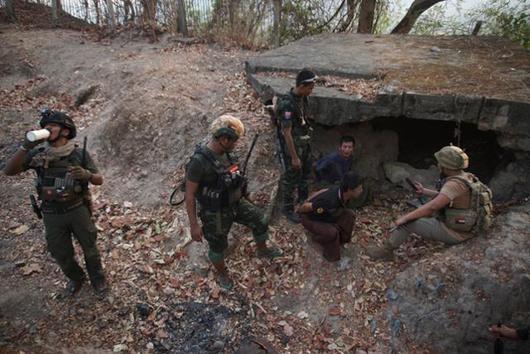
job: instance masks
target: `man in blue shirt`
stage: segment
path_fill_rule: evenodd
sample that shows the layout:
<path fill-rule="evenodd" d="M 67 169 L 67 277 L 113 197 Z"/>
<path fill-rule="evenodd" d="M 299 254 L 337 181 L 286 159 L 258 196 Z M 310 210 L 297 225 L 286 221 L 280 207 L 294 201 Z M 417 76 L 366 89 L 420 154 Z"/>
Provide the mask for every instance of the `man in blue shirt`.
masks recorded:
<path fill-rule="evenodd" d="M 337 185 L 348 172 L 353 170 L 353 153 L 355 149 L 355 139 L 351 136 L 341 136 L 340 145 L 337 152 L 332 153 L 318 160 L 314 166 L 315 180 L 318 185 L 322 186 Z M 365 205 L 369 201 L 370 197 L 368 189 L 364 186 L 362 194 L 349 202 L 347 206 L 352 209 Z"/>

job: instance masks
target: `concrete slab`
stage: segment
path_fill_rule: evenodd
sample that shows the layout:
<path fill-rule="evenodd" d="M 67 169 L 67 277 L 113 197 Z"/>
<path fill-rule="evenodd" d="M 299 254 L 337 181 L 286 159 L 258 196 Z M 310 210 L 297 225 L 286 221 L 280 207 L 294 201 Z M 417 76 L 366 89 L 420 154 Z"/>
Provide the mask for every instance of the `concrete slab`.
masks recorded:
<path fill-rule="evenodd" d="M 325 125 L 337 125 L 365 121 L 380 117 L 404 117 L 408 118 L 467 122 L 476 124 L 480 129 L 498 131 L 525 141 L 530 140 L 530 53 L 516 44 L 502 38 L 461 36 L 432 37 L 391 35 L 379 36 L 356 34 L 324 34 L 305 38 L 282 47 L 268 51 L 246 62 L 246 70 L 249 81 L 264 101 L 279 93 L 285 93 L 293 85 L 296 72 L 303 68 L 311 69 L 324 79 L 315 89 L 310 101 L 314 120 Z"/>

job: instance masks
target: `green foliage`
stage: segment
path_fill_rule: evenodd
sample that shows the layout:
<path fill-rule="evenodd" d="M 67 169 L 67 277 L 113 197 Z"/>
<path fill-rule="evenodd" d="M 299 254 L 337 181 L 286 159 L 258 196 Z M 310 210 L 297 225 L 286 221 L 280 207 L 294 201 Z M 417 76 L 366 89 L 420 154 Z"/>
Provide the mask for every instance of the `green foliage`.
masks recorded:
<path fill-rule="evenodd" d="M 287 0 L 283 2 L 280 30 L 280 36 L 283 43 L 299 39 L 303 37 L 329 31 L 330 29 L 329 25 L 326 25 L 327 16 L 325 16 L 321 7 L 323 2 L 316 0 Z"/>
<path fill-rule="evenodd" d="M 501 12 L 494 14 L 493 18 L 496 23 L 495 29 L 499 35 L 509 38 L 519 43 L 527 49 L 530 49 L 530 21 L 529 23 L 530 13 L 523 12 L 518 14 Z"/>

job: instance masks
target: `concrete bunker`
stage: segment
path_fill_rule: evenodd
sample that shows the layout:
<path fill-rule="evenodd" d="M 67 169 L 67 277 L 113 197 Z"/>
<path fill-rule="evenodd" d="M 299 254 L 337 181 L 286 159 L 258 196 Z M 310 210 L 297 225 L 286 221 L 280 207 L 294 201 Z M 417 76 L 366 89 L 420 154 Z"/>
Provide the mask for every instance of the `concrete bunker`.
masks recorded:
<path fill-rule="evenodd" d="M 262 54 L 246 63 L 247 78 L 264 103 L 275 95 L 286 93 L 293 84 L 296 72 L 305 67 L 314 71 L 321 79 L 310 98 L 312 116 L 317 125 L 314 141 L 315 153 L 325 153 L 335 149 L 340 135 L 351 134 L 358 140 L 358 171 L 365 176 L 380 180 L 386 178 L 397 184 L 407 175 L 422 175 L 421 182 L 437 175 L 432 153 L 451 142 L 462 146 L 468 151 L 471 161 L 470 170 L 491 186 L 496 201 L 505 201 L 527 197 L 530 192 L 530 80 L 530 54 L 512 43 L 501 39 L 485 39 L 453 37 L 441 37 L 436 39 L 437 50 L 432 50 L 433 40 L 415 36 L 338 35 L 326 34 L 304 39 Z M 498 58 L 489 54 L 493 44 L 514 54 L 509 58 Z"/>

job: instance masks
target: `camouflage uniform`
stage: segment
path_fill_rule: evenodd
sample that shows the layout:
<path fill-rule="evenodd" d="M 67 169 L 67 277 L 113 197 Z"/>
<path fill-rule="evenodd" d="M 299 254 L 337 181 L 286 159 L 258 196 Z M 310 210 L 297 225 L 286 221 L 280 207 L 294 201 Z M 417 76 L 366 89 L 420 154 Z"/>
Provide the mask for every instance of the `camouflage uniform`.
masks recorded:
<path fill-rule="evenodd" d="M 65 182 L 66 190 L 70 189 L 69 197 L 55 200 L 44 200 L 41 206 L 48 250 L 56 261 L 66 276 L 73 281 L 82 281 L 85 277 L 85 273 L 76 261 L 72 240 L 72 235 L 77 239 L 83 251 L 86 266 L 91 282 L 99 281 L 104 279 L 99 252 L 96 245 L 97 230 L 91 217 L 91 213 L 87 204 L 88 187 L 70 179 L 67 170 L 68 166 L 80 166 L 95 174 L 99 173 L 97 168 L 87 152 L 85 156 L 86 160 L 84 166 L 81 166 L 83 153 L 83 149 L 76 147 L 70 154 L 53 161 L 48 162 L 40 156 L 45 153 L 44 148 L 30 150 L 23 165 L 23 170 L 34 169 L 37 174 L 37 188 L 40 199 L 51 199 L 43 197 L 43 187 L 57 185 L 57 180 Z"/>
<path fill-rule="evenodd" d="M 299 202 L 306 200 L 308 196 L 309 186 L 309 179 L 311 172 L 312 159 L 310 141 L 312 128 L 310 126 L 308 120 L 308 102 L 307 97 L 302 97 L 295 95 L 292 89 L 287 95 L 280 99 L 277 105 L 277 115 L 279 122 L 278 133 L 280 153 L 280 158 L 282 163 L 283 171 L 281 178 L 283 209 L 287 211 L 292 211 L 294 207 L 294 202 L 293 193 L 295 188 L 298 188 L 298 198 Z M 294 169 L 291 164 L 291 158 L 284 138 L 281 129 L 292 127 L 291 132 L 295 148 L 302 165 L 301 169 Z"/>
<path fill-rule="evenodd" d="M 207 147 L 203 146 L 200 153 L 196 152 L 187 167 L 186 179 L 199 184 L 198 191 L 196 196 L 199 204 L 199 216 L 201 220 L 204 236 L 209 246 L 209 257 L 212 262 L 217 262 L 224 259 L 224 253 L 228 246 L 227 237 L 231 227 L 234 222 L 242 224 L 250 228 L 257 243 L 265 242 L 268 238 L 268 224 L 263 213 L 255 206 L 242 197 L 241 186 L 236 184 L 233 188 L 215 187 L 223 184 L 222 175 L 229 173 L 234 163 L 228 154 L 218 155 Z"/>

